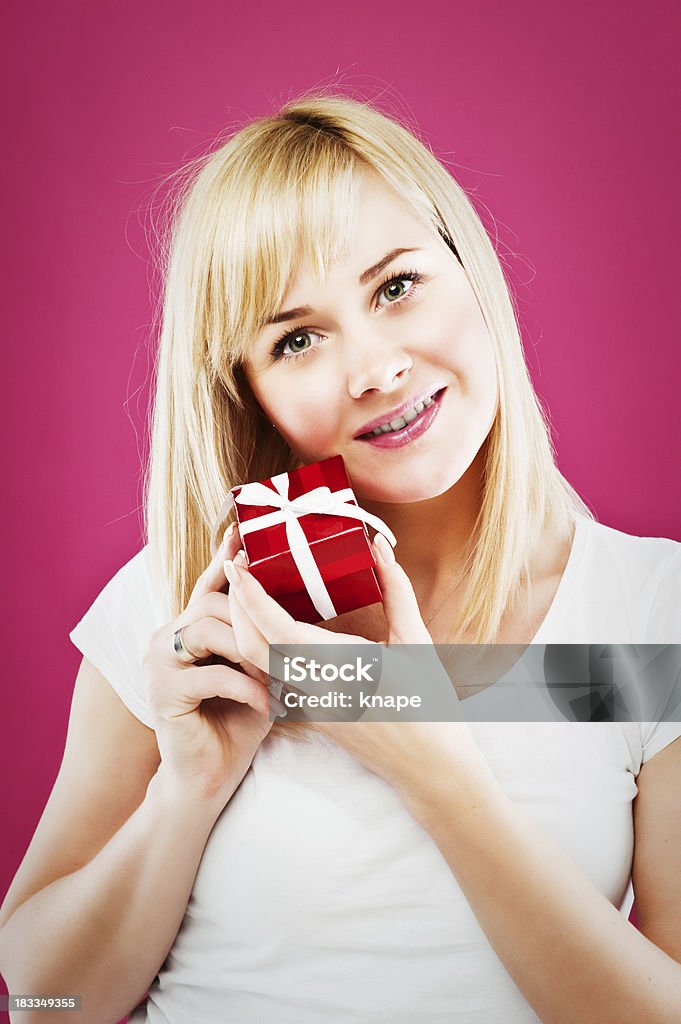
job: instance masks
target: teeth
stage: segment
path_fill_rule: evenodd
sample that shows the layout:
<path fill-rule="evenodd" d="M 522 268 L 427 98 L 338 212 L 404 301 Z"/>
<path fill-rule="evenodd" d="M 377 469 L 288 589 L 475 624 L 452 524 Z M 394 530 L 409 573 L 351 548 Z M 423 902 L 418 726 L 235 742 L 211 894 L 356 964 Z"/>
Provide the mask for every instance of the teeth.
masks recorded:
<path fill-rule="evenodd" d="M 413 421 L 422 411 L 433 403 L 433 398 L 426 398 L 408 410 L 401 416 L 391 421 L 373 429 L 371 433 L 377 436 L 386 433 L 402 429 L 409 423 Z"/>

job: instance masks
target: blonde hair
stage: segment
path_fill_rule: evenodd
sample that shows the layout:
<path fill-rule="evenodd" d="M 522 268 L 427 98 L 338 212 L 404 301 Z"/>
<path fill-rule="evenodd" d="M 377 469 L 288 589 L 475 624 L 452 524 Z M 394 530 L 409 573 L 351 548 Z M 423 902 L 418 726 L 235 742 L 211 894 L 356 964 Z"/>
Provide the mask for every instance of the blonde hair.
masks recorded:
<path fill-rule="evenodd" d="M 314 267 L 323 281 L 326 267 L 343 252 L 354 233 L 360 170 L 372 169 L 456 250 L 485 318 L 494 348 L 499 380 L 499 406 L 487 443 L 482 497 L 458 633 L 481 644 L 495 639 L 504 611 L 513 604 L 523 581 L 530 582 L 529 561 L 537 537 L 549 523 L 566 532 L 577 515 L 594 516 L 557 469 L 548 426 L 526 368 L 515 312 L 500 262 L 475 210 L 461 187 L 416 134 L 369 104 L 336 94 L 317 93 L 286 103 L 277 114 L 249 122 L 218 147 L 182 168 L 168 231 L 150 458 L 146 482 L 145 523 L 151 551 L 168 588 L 173 616 L 185 606 L 197 578 L 210 559 L 209 534 L 227 492 L 234 484 L 265 478 L 299 465 L 289 447 L 261 414 L 240 367 L 252 341 L 281 306 L 294 267 L 301 261 Z"/>

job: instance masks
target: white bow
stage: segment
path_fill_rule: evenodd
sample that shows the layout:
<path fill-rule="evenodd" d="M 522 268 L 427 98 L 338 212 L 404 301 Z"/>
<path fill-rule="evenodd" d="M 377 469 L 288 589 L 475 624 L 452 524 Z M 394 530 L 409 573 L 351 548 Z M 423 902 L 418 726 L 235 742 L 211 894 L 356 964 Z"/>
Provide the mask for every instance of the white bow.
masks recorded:
<path fill-rule="evenodd" d="M 221 521 L 234 500 L 243 505 L 273 507 L 277 510 L 239 524 L 241 536 L 281 523 L 285 524 L 288 544 L 294 561 L 316 610 L 324 620 L 334 618 L 337 613 L 315 560 L 308 541 L 298 519 L 306 514 L 328 514 L 356 519 L 372 526 L 387 539 L 392 546 L 396 546 L 396 538 L 387 525 L 379 518 L 355 504 L 352 489 L 346 488 L 332 492 L 328 486 L 321 486 L 296 498 L 288 499 L 289 477 L 287 473 L 280 473 L 271 478 L 275 491 L 261 483 L 244 484 L 235 500 L 229 495 L 220 514 Z M 217 551 L 215 529 L 211 538 L 211 550 L 213 554 Z"/>

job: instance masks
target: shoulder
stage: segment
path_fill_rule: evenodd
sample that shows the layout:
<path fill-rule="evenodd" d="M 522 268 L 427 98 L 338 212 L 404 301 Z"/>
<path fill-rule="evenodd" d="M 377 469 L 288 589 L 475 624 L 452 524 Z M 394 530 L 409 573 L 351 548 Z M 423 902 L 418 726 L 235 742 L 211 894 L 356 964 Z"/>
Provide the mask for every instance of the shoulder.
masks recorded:
<path fill-rule="evenodd" d="M 116 569 L 111 577 L 104 584 L 102 588 L 112 590 L 126 588 L 134 590 L 139 587 L 146 587 L 148 583 L 150 566 L 150 550 L 149 545 L 144 545 L 141 549 Z"/>
<path fill-rule="evenodd" d="M 572 616 L 580 628 L 570 642 L 592 642 L 594 634 L 604 643 L 677 643 L 681 641 L 681 543 L 670 538 L 642 536 L 627 533 L 597 521 L 581 517 L 577 522 L 573 545 L 574 551 L 569 564 Z"/>
<path fill-rule="evenodd" d="M 92 602 L 84 618 L 93 622 L 128 621 L 132 627 L 155 628 L 170 618 L 167 592 L 162 580 L 162 571 L 153 557 L 151 547 L 147 544 L 123 564 L 101 588 Z"/>
<path fill-rule="evenodd" d="M 627 576 L 648 576 L 652 574 L 661 578 L 668 571 L 674 567 L 681 568 L 681 542 L 666 537 L 641 536 L 627 533 L 595 520 L 582 519 L 579 524 L 586 534 L 586 547 L 590 557 L 594 559 L 599 559 L 602 564 L 609 564 Z"/>
<path fill-rule="evenodd" d="M 161 575 L 147 545 L 125 562 L 102 588 L 68 636 L 74 645 L 101 673 L 136 717 L 146 725 L 153 728 L 153 721 L 148 704 L 145 681 L 142 670 L 142 661 L 152 634 L 172 617 L 169 612 L 165 589 L 161 584 Z"/>
<path fill-rule="evenodd" d="M 126 562 L 121 566 L 109 582 L 107 586 L 125 593 L 132 597 L 136 595 L 143 596 L 145 600 L 151 600 L 153 604 L 162 604 L 165 600 L 164 587 L 162 583 L 162 572 L 153 555 L 151 546 L 146 544 Z"/>
<path fill-rule="evenodd" d="M 645 617 L 646 642 L 681 642 L 681 542 L 669 538 L 641 536 L 628 534 L 600 523 L 593 523 L 594 559 L 599 570 L 604 573 L 610 571 L 611 589 L 617 588 L 632 609 L 640 610 L 641 618 Z"/>

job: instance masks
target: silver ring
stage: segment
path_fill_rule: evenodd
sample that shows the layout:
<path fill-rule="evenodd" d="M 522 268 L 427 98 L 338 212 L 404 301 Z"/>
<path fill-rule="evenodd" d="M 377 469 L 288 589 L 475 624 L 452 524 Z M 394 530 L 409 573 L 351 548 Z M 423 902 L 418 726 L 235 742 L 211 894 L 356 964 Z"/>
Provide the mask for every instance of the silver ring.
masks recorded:
<path fill-rule="evenodd" d="M 173 635 L 173 649 L 176 656 L 182 663 L 187 665 L 196 663 L 201 658 L 188 649 L 184 643 L 182 637 L 182 632 L 185 627 L 180 627 Z"/>

